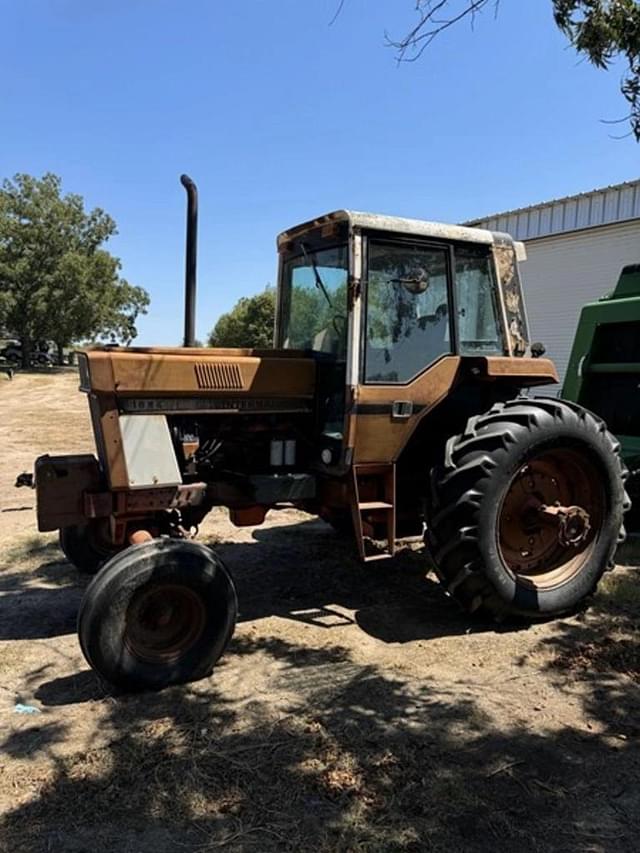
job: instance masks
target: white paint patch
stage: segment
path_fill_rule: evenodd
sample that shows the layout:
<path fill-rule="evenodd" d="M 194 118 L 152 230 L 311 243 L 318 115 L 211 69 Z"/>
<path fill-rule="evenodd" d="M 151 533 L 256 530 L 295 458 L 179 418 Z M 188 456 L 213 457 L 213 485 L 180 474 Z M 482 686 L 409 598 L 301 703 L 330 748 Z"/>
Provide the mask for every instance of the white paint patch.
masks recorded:
<path fill-rule="evenodd" d="M 173 486 L 180 485 L 182 481 L 173 446 L 166 417 L 162 415 L 120 415 L 120 423 L 124 454 L 131 489 L 159 486 Z"/>

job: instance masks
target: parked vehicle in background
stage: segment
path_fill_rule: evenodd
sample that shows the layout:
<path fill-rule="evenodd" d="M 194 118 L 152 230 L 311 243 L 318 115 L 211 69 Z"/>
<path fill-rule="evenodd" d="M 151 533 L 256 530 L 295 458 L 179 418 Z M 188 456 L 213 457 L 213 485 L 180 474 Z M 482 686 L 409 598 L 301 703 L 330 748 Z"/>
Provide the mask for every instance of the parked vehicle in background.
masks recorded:
<path fill-rule="evenodd" d="M 4 347 L 0 349 L 0 358 L 13 367 L 18 367 L 22 365 L 23 359 L 23 351 L 22 344 L 16 340 L 10 340 Z M 54 363 L 49 351 L 51 347 L 47 341 L 41 341 L 36 344 L 30 356 L 30 366 L 46 366 Z"/>
<path fill-rule="evenodd" d="M 580 404 L 600 416 L 620 443 L 622 457 L 630 472 L 626 486 L 633 503 L 626 520 L 629 530 L 640 532 L 640 263 L 623 268 L 614 290 L 594 302 L 586 304 L 582 309 L 562 390 L 562 397 Z"/>

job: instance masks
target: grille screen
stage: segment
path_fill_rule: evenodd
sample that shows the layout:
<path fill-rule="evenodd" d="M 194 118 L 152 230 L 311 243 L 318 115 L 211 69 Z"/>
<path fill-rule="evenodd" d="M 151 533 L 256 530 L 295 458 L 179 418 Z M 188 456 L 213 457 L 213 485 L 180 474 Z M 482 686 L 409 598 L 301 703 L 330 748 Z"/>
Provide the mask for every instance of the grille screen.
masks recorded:
<path fill-rule="evenodd" d="M 199 389 L 216 390 L 242 390 L 243 386 L 241 374 L 237 364 L 229 363 L 195 363 L 194 368 L 197 382 Z"/>

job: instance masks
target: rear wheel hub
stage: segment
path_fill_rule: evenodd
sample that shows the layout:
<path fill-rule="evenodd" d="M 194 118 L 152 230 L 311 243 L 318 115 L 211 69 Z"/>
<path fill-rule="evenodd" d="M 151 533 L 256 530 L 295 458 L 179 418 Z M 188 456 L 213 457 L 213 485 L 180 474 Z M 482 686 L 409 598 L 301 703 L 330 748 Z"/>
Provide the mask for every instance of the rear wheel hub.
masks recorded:
<path fill-rule="evenodd" d="M 534 457 L 515 474 L 508 487 L 499 515 L 499 545 L 504 561 L 512 573 L 536 589 L 548 589 L 566 582 L 576 575 L 590 555 L 602 519 L 603 491 L 595 467 L 589 459 L 575 450 L 566 448 L 544 452 Z"/>

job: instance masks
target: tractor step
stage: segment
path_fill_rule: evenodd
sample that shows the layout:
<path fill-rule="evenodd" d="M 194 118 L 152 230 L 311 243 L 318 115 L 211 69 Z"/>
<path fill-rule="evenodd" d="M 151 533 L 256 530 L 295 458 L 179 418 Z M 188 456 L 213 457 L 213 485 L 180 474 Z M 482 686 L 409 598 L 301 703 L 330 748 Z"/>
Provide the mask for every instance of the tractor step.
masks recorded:
<path fill-rule="evenodd" d="M 353 466 L 353 487 L 354 499 L 352 505 L 353 524 L 360 558 L 365 562 L 391 558 L 395 552 L 396 513 L 395 504 L 395 464 L 357 464 Z M 371 524 L 382 525 L 384 532 L 383 539 L 387 541 L 384 550 L 372 550 L 369 536 L 365 536 L 365 525 Z"/>
<path fill-rule="evenodd" d="M 360 511 L 383 510 L 388 510 L 393 508 L 393 504 L 385 502 L 379 501 L 366 501 L 358 504 Z"/>

